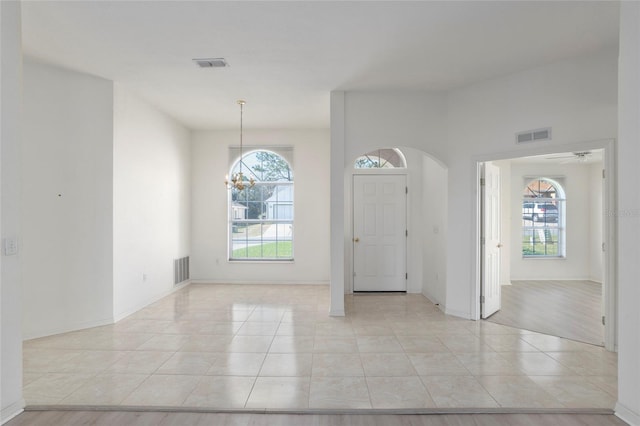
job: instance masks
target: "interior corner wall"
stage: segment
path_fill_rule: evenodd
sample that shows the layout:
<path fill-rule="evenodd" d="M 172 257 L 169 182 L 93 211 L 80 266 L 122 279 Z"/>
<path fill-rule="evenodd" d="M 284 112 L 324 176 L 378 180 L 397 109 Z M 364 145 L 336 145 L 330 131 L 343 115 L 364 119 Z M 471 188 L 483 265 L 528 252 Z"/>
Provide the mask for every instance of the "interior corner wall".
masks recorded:
<path fill-rule="evenodd" d="M 112 319 L 112 211 L 113 85 L 110 81 L 25 59 L 23 74 L 24 122 L 21 156 L 22 195 L 20 204 L 22 217 L 22 241 L 21 264 L 24 297 L 23 330 L 25 339 L 109 323 Z"/>
<path fill-rule="evenodd" d="M 117 84 L 114 91 L 113 196 L 113 314 L 116 321 L 174 291 L 173 260 L 190 255 L 190 210 L 191 206 L 190 133 L 185 127 Z"/>
<path fill-rule="evenodd" d="M 515 212 L 521 211 L 523 192 L 529 177 L 536 176 L 555 178 L 561 184 L 566 196 L 565 209 L 566 221 L 565 236 L 566 258 L 522 258 L 522 217 L 518 214 L 511 216 L 511 280 L 590 280 L 591 273 L 593 233 L 599 233 L 599 240 L 603 239 L 600 225 L 599 229 L 592 229 L 593 205 L 591 195 L 595 192 L 601 195 L 602 183 L 594 189 L 591 185 L 591 167 L 587 164 L 566 164 L 523 163 L 513 162 L 511 168 L 511 209 Z"/>
<path fill-rule="evenodd" d="M 192 150 L 192 258 L 192 278 L 197 282 L 241 284 L 249 283 L 294 284 L 328 284 L 330 267 L 329 258 L 330 231 L 329 218 L 330 197 L 329 193 L 330 179 L 329 173 L 330 139 L 328 130 L 272 130 L 244 129 L 244 143 L 251 146 L 292 146 L 294 159 L 294 262 L 275 262 L 228 262 L 228 191 L 223 183 L 225 174 L 229 174 L 229 147 L 238 145 L 238 130 L 200 131 L 193 133 Z"/>
<path fill-rule="evenodd" d="M 613 47 L 590 55 L 566 60 L 480 83 L 450 92 L 448 96 L 448 137 L 446 158 L 449 180 L 449 246 L 447 260 L 447 312 L 469 318 L 478 318 L 478 303 L 476 260 L 478 256 L 477 197 L 476 162 L 535 154 L 537 149 L 563 151 L 563 146 L 588 141 L 616 138 L 617 132 L 617 49 Z M 516 145 L 514 139 L 517 132 L 552 126 L 553 140 L 538 144 Z"/>
<path fill-rule="evenodd" d="M 22 92 L 21 13 L 21 3 L 17 1 L 1 1 L 0 6 L 0 190 L 0 233 L 3 241 L 7 238 L 17 238 L 20 247 L 21 220 L 20 215 L 20 175 L 19 171 L 21 131 L 23 126 L 21 116 Z M 0 423 L 4 423 L 21 412 L 25 405 L 22 395 L 22 331 L 21 327 L 22 303 L 22 295 L 20 271 L 20 251 L 17 255 L 7 256 L 4 252 L 0 254 Z"/>

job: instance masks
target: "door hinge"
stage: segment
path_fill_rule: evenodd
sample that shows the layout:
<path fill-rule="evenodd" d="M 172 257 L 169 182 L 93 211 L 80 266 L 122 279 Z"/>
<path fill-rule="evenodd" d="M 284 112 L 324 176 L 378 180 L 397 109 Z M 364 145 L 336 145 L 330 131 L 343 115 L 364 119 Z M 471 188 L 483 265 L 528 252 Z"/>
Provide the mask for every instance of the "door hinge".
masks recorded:
<path fill-rule="evenodd" d="M 485 296 L 481 296 L 480 299 L 481 303 L 485 303 Z"/>
<path fill-rule="evenodd" d="M 602 251 L 605 252 L 605 244 L 603 241 L 602 246 Z"/>
<path fill-rule="evenodd" d="M 405 279 L 408 279 L 408 273 L 405 273 Z"/>
<path fill-rule="evenodd" d="M 405 194 L 408 194 L 408 186 L 406 186 L 405 189 Z"/>
<path fill-rule="evenodd" d="M 485 186 L 485 178 L 481 178 L 480 180 L 480 184 L 481 186 Z"/>
<path fill-rule="evenodd" d="M 408 236 L 408 230 L 405 230 L 405 236 Z"/>
<path fill-rule="evenodd" d="M 602 178 L 605 179 L 605 169 L 602 169 Z"/>
<path fill-rule="evenodd" d="M 484 245 L 486 240 L 484 236 L 482 237 L 481 238 L 481 244 Z"/>
<path fill-rule="evenodd" d="M 602 325 L 606 325 L 605 316 L 602 316 Z"/>

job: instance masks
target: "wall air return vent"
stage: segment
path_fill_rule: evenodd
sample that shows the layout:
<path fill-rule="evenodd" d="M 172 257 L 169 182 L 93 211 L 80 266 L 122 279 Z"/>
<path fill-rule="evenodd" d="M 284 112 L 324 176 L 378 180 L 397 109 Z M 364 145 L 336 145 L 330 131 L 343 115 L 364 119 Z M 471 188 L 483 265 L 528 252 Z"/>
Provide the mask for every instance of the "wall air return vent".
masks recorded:
<path fill-rule="evenodd" d="M 189 280 L 189 256 L 188 256 L 174 260 L 174 285 L 177 285 Z"/>
<path fill-rule="evenodd" d="M 516 134 L 516 143 L 520 144 L 523 143 L 533 142 L 540 141 L 551 140 L 551 128 L 543 128 L 545 129 L 540 129 L 522 132 Z"/>
<path fill-rule="evenodd" d="M 225 58 L 202 58 L 200 59 L 192 59 L 199 67 L 204 68 L 221 68 L 229 66 Z"/>

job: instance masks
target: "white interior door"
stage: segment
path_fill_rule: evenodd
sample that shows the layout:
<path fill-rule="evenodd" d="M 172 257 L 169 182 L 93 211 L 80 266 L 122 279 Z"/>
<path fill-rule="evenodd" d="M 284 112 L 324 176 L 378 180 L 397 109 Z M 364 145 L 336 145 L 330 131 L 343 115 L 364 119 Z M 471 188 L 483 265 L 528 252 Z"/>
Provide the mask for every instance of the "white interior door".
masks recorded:
<path fill-rule="evenodd" d="M 353 215 L 354 291 L 406 291 L 406 176 L 402 175 L 355 175 L 353 179 Z"/>
<path fill-rule="evenodd" d="M 482 250 L 483 254 L 481 296 L 481 318 L 487 318 L 496 312 L 501 308 L 500 263 L 500 250 L 501 246 L 500 237 L 500 169 L 488 161 L 483 167 L 482 202 Z"/>

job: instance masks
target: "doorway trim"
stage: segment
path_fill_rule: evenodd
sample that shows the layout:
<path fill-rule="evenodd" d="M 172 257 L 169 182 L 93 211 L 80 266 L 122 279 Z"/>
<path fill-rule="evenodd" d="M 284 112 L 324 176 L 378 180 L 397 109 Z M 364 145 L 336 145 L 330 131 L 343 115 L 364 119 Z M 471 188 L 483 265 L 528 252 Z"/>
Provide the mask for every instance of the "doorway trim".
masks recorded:
<path fill-rule="evenodd" d="M 556 145 L 538 146 L 520 150 L 500 152 L 489 155 L 478 156 L 472 157 L 472 187 L 475 191 L 475 196 L 472 208 L 472 228 L 474 232 L 473 257 L 475 261 L 472 266 L 471 295 L 470 305 L 471 319 L 480 321 L 481 267 L 482 258 L 481 245 L 481 192 L 480 183 L 482 163 L 487 162 L 521 157 L 550 154 L 571 151 L 581 151 L 593 149 L 604 149 L 603 163 L 605 171 L 603 202 L 603 241 L 605 248 L 603 261 L 604 293 L 604 314 L 605 318 L 604 335 L 604 347 L 610 351 L 617 351 L 617 325 L 616 238 L 616 194 L 615 139 L 603 139 L 598 140 Z"/>

